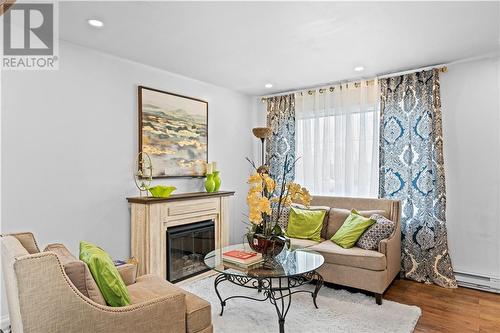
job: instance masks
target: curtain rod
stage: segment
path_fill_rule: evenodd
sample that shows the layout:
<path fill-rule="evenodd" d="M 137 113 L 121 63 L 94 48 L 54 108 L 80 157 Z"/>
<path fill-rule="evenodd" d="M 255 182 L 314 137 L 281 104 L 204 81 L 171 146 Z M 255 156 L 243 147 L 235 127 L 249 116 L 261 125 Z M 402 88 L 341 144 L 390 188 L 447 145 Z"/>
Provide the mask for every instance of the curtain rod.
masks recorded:
<path fill-rule="evenodd" d="M 360 83 L 360 81 L 374 82 L 372 81 L 376 80 L 373 78 L 371 79 L 361 79 L 350 81 L 337 81 L 329 83 L 319 85 L 304 87 L 297 89 L 288 91 L 280 92 L 273 94 L 261 96 L 261 99 L 266 99 L 272 97 L 291 94 L 294 93 L 302 92 L 310 90 L 321 89 L 321 88 L 326 89 L 329 85 L 331 89 L 332 87 L 330 86 L 334 86 L 352 83 Z"/>
<path fill-rule="evenodd" d="M 440 65 L 435 65 L 417 68 L 418 69 L 413 69 L 404 71 L 389 73 L 377 75 L 377 78 L 380 79 L 397 76 L 399 76 L 412 73 L 417 72 L 434 69 L 434 68 L 439 69 L 440 72 L 443 73 L 447 72 L 448 69 L 446 64 L 438 64 Z"/>
<path fill-rule="evenodd" d="M 298 89 L 282 92 L 280 92 L 273 94 L 261 96 L 261 100 L 264 101 L 268 98 L 296 93 L 314 89 L 323 88 L 329 86 L 353 83 L 358 83 L 361 81 L 365 81 L 370 82 L 376 79 L 380 79 L 412 73 L 432 69 L 437 68 L 443 73 L 447 72 L 448 68 L 445 64 L 436 65 L 423 67 L 415 69 L 404 71 L 399 72 L 389 73 L 378 75 L 374 78 L 366 80 L 361 79 L 345 82 L 347 81 L 338 81 L 330 83 L 319 85 L 304 87 Z"/>

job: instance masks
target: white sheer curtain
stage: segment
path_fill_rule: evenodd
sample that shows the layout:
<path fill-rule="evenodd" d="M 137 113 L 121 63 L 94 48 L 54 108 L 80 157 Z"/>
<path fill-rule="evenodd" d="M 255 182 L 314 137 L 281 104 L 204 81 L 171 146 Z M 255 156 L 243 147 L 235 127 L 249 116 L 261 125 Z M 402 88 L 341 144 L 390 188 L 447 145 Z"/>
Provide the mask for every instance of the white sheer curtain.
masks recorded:
<path fill-rule="evenodd" d="M 295 167 L 296 181 L 309 189 L 312 194 L 321 195 L 378 197 L 378 187 L 379 107 L 378 98 L 379 94 L 377 81 L 362 81 L 357 83 L 351 83 L 300 92 L 295 94 L 296 134 L 296 156 L 300 158 Z"/>

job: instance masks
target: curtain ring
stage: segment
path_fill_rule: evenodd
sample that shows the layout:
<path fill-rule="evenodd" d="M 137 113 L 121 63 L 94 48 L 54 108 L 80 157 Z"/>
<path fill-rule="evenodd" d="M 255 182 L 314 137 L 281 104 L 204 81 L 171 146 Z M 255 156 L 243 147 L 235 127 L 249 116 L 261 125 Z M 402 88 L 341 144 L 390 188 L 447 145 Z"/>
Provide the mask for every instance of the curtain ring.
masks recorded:
<path fill-rule="evenodd" d="M 313 90 L 309 90 L 308 93 L 309 95 L 313 95 L 314 91 Z"/>
<path fill-rule="evenodd" d="M 329 90 L 331 92 L 333 92 L 335 88 L 336 87 L 330 87 Z"/>
<path fill-rule="evenodd" d="M 322 87 L 320 90 L 319 88 L 319 93 L 323 93 L 324 91 L 324 90 Z"/>

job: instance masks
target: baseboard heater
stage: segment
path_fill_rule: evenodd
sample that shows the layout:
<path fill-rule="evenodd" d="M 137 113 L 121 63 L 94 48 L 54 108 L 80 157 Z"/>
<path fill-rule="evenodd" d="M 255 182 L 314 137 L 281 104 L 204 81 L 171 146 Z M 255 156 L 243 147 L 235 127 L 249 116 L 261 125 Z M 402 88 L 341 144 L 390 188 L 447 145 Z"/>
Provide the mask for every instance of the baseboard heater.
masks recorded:
<path fill-rule="evenodd" d="M 483 276 L 475 274 L 463 272 L 459 272 L 455 271 L 455 276 L 457 280 L 457 284 L 462 287 L 476 289 L 490 292 L 499 293 L 500 295 L 500 278 L 496 277 Z"/>

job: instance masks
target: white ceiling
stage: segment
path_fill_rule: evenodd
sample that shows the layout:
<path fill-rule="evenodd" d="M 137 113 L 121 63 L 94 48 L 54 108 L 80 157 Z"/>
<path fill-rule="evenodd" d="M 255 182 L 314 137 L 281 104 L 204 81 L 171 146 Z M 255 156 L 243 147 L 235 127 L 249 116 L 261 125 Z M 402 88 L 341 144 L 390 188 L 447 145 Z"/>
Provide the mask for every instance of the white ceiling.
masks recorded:
<path fill-rule="evenodd" d="M 258 95 L 345 80 L 448 62 L 500 51 L 500 2 L 253 2 L 60 2 L 60 38 L 65 40 L 183 75 L 253 95 Z M 106 25 L 101 29 L 92 28 L 85 22 L 89 18 L 99 18 Z M 366 70 L 360 74 L 353 71 L 353 66 L 364 65 Z M 263 87 L 268 81 L 275 85 L 270 90 Z"/>

